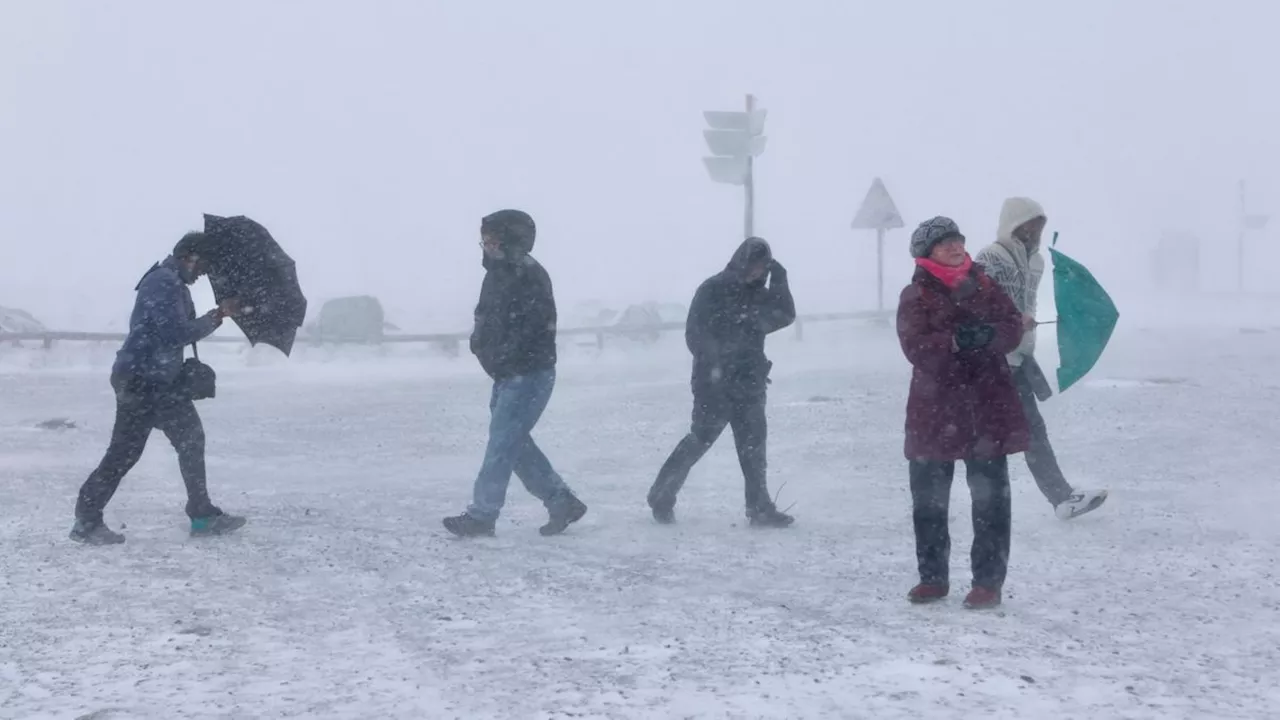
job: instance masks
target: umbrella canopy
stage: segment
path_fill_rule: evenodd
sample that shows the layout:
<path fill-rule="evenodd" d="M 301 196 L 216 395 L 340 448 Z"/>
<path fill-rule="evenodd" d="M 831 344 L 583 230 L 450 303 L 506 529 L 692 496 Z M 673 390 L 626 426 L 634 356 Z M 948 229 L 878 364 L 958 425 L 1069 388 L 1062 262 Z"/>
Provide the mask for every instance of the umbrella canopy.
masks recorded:
<path fill-rule="evenodd" d="M 1057 324 L 1060 364 L 1057 373 L 1060 391 L 1064 391 L 1084 377 L 1095 365 L 1108 343 L 1119 317 L 1118 311 L 1110 297 L 1093 276 L 1083 265 L 1051 247 L 1049 251 L 1053 262 L 1054 294 L 1058 316 Z M 1054 243 L 1058 240 L 1055 232 Z"/>
<path fill-rule="evenodd" d="M 243 311 L 233 319 L 252 344 L 266 343 L 289 355 L 297 334 L 305 319 L 307 303 L 298 283 L 295 264 L 263 226 L 245 216 L 223 217 L 205 214 L 205 233 L 212 241 L 208 256 L 210 285 L 218 302 L 231 298 L 239 298 Z"/>

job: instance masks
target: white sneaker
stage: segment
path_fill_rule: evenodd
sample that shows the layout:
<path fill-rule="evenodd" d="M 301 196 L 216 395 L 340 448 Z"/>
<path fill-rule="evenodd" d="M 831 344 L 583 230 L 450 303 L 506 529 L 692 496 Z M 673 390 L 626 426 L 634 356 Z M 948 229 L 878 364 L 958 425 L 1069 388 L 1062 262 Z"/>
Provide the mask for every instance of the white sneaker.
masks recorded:
<path fill-rule="evenodd" d="M 1055 513 L 1059 519 L 1068 520 L 1078 517 L 1101 507 L 1108 497 L 1108 490 L 1075 490 L 1069 498 L 1055 507 Z"/>

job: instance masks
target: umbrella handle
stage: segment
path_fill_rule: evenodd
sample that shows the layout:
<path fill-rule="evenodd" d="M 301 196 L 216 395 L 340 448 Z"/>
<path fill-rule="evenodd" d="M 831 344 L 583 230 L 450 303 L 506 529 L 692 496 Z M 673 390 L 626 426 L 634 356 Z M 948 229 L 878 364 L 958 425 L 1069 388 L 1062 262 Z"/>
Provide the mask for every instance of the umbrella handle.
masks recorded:
<path fill-rule="evenodd" d="M 1037 326 L 1042 325 L 1050 325 L 1057 324 L 1059 320 L 1055 320 L 1049 321 L 1037 321 L 1036 324 Z"/>

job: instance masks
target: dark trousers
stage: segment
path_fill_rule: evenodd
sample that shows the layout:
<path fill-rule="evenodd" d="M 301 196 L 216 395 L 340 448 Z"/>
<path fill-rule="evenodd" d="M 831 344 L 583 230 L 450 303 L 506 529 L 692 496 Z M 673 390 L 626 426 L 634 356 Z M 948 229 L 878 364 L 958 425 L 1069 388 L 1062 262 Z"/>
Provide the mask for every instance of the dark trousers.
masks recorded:
<path fill-rule="evenodd" d="M 207 493 L 205 467 L 205 437 L 201 421 L 192 400 L 171 387 L 159 387 L 124 378 L 112 377 L 112 384 L 117 396 L 116 416 L 110 444 L 99 466 L 93 471 L 80 489 L 75 511 L 77 519 L 90 524 L 102 523 L 103 512 L 124 477 L 136 464 L 142 455 L 152 429 L 162 430 L 177 452 L 180 469 L 188 495 L 186 513 L 193 518 L 218 514 Z"/>
<path fill-rule="evenodd" d="M 966 461 L 967 480 L 971 491 L 974 539 L 971 551 L 971 565 L 974 585 L 998 589 L 1002 587 L 1006 576 L 1011 534 L 1011 503 L 1007 456 L 992 459 Z M 948 524 L 949 500 L 955 469 L 955 462 L 911 461 L 910 478 L 917 557 L 921 583 L 944 584 L 949 582 L 950 538 Z"/>
<path fill-rule="evenodd" d="M 690 432 L 680 441 L 661 469 L 648 495 L 649 506 L 656 508 L 673 508 L 678 495 L 694 465 L 701 459 L 728 426 L 732 429 L 738 457 L 744 478 L 746 507 L 748 512 L 772 509 L 773 505 L 767 489 L 767 432 L 766 403 L 764 394 L 735 397 L 721 392 L 695 393 Z"/>
<path fill-rule="evenodd" d="M 1028 467 L 1040 490 L 1047 500 L 1055 506 L 1067 500 L 1073 492 L 1073 487 L 1066 481 L 1048 437 L 1046 424 L 1038 407 L 1039 402 L 1034 389 L 1034 379 L 1028 374 L 1034 371 L 1025 365 L 1013 368 L 1016 386 L 1030 430 L 1030 444 L 1025 456 Z"/>

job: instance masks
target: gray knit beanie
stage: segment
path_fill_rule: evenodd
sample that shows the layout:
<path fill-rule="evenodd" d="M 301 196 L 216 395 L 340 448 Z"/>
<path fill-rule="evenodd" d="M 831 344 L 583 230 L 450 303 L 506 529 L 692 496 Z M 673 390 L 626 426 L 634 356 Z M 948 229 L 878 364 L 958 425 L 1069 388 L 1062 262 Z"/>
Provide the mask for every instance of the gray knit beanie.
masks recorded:
<path fill-rule="evenodd" d="M 910 246 L 911 255 L 915 258 L 925 258 L 929 256 L 936 245 L 946 240 L 954 238 L 964 239 L 964 235 L 960 231 L 958 226 L 952 219 L 942 216 L 937 216 L 920 224 L 912 234 Z"/>

